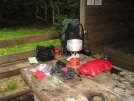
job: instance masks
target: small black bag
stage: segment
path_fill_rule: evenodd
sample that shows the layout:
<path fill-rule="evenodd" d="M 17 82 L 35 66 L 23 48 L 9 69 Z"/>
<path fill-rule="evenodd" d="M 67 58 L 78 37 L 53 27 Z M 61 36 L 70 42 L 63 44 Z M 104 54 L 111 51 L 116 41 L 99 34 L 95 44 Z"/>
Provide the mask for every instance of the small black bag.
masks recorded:
<path fill-rule="evenodd" d="M 44 61 L 50 61 L 54 59 L 55 58 L 54 55 L 54 49 L 55 49 L 53 45 L 49 46 L 46 46 L 48 47 L 42 46 L 36 46 L 36 56 L 37 60 Z"/>

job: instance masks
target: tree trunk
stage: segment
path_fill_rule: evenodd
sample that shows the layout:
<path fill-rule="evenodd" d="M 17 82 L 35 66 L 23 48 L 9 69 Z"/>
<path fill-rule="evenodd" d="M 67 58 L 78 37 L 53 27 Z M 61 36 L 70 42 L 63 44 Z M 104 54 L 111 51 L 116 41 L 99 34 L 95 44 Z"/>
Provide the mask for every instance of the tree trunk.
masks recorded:
<path fill-rule="evenodd" d="M 48 20 L 47 15 L 48 17 L 47 13 L 47 9 L 46 0 L 44 0 L 44 7 L 45 19 L 46 25 L 48 22 Z"/>
<path fill-rule="evenodd" d="M 55 22 L 55 12 L 54 7 L 53 0 L 50 0 L 51 5 L 52 9 L 52 23 L 54 26 Z"/>
<path fill-rule="evenodd" d="M 35 0 L 36 6 L 36 10 L 35 14 L 36 18 L 40 19 L 44 21 L 45 21 L 45 19 L 37 15 L 38 11 L 38 5 L 36 0 Z"/>
<path fill-rule="evenodd" d="M 58 8 L 58 16 L 60 13 L 60 5 L 59 0 L 57 0 L 58 6 L 57 10 Z"/>
<path fill-rule="evenodd" d="M 3 8 L 3 4 L 1 2 L 0 13 L 0 20 L 2 20 L 2 16 Z"/>

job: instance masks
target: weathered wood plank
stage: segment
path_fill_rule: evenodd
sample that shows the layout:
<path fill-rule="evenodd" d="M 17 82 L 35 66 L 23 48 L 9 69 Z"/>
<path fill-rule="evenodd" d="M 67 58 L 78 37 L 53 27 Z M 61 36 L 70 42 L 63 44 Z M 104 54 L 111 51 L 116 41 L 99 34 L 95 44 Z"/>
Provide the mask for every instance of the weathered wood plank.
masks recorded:
<path fill-rule="evenodd" d="M 132 95 L 134 92 L 134 88 L 133 84 L 134 80 L 133 79 L 134 73 L 130 72 L 127 71 L 120 68 L 118 68 L 114 66 L 112 67 L 119 69 L 117 70 L 121 70 L 120 75 L 118 75 L 114 74 L 110 75 L 110 72 L 105 73 L 101 73 L 95 76 L 94 78 L 90 77 L 89 76 L 90 80 L 92 80 L 109 91 L 115 94 L 121 98 L 123 99 L 121 100 L 130 101 L 134 100 L 133 95 Z"/>
<path fill-rule="evenodd" d="M 133 36 L 133 33 L 134 29 L 132 28 L 121 28 L 123 29 L 118 30 L 120 29 L 109 30 L 105 30 L 96 32 L 91 32 L 93 33 L 89 32 L 88 35 L 88 40 L 100 40 L 100 38 L 103 42 L 103 39 L 109 38 L 113 39 L 111 38 L 115 38 L 121 36 L 125 36 L 126 34 L 126 38 L 130 36 Z"/>
<path fill-rule="evenodd" d="M 17 61 L 21 60 L 26 59 L 29 57 L 37 56 L 36 55 L 36 54 L 35 50 L 29 50 L 31 51 L 26 51 L 12 54 L 4 55 L 0 56 L 1 62 L 0 60 L 0 64 L 14 62 L 12 61 Z"/>
<path fill-rule="evenodd" d="M 16 53 L 5 55 L 1 55 L 0 58 L 1 61 L 0 62 L 1 65 L 4 64 L 12 62 L 21 60 L 26 59 L 29 57 L 37 56 L 36 55 L 36 50 L 35 52 L 36 48 L 35 46 L 35 50 L 31 50 L 22 52 Z M 58 45 L 54 47 L 57 49 L 60 49 L 61 47 L 62 46 Z"/>
<path fill-rule="evenodd" d="M 74 79 L 70 81 L 68 80 L 69 81 L 61 79 L 64 83 L 68 85 L 73 89 L 77 91 L 81 91 L 82 93 L 86 95 L 86 97 L 90 97 L 90 95 L 100 93 L 98 94 L 102 94 L 105 98 L 106 97 L 105 99 L 109 101 L 123 101 L 123 99 L 122 99 L 108 91 L 99 85 L 99 83 L 96 83 L 91 80 L 87 77 L 85 76 L 81 76 L 81 82 L 79 77 L 75 77 Z"/>
<path fill-rule="evenodd" d="M 123 9 L 117 8 L 89 8 L 91 9 L 87 8 L 86 12 L 87 10 L 86 15 L 95 16 L 109 16 L 118 15 L 122 15 L 122 17 L 125 13 L 125 15 L 129 15 L 134 14 L 133 10 L 134 12 L 134 9 L 132 8 L 123 8 L 125 9 L 121 8 Z"/>
<path fill-rule="evenodd" d="M 28 51 L 12 54 L 0 56 L 0 61 L 1 59 L 0 64 L 0 79 L 3 78 L 13 76 L 19 74 L 20 74 L 20 69 L 23 68 L 31 66 L 31 64 L 29 62 L 28 57 L 35 56 L 36 56 L 35 50 L 31 50 L 33 51 Z M 56 49 L 60 49 L 62 47 L 58 46 L 55 46 Z M 55 56 L 55 58 L 58 58 L 58 56 Z M 40 63 L 41 63 L 41 61 L 37 61 Z"/>
<path fill-rule="evenodd" d="M 130 61 L 134 61 L 134 54 L 128 53 L 123 50 L 125 49 L 121 50 L 117 50 L 113 48 L 112 48 L 109 46 L 104 45 L 104 49 L 105 47 L 104 52 L 108 53 L 112 55 L 116 55 L 118 57 L 122 57 L 122 59 L 129 59 Z M 130 64 L 134 66 L 134 63 Z"/>
<path fill-rule="evenodd" d="M 89 78 L 89 76 L 84 76 L 80 75 L 82 76 L 80 77 L 76 75 L 75 74 L 75 78 L 71 80 L 65 80 L 62 78 L 58 77 L 60 80 L 73 89 L 77 91 L 81 91 L 87 98 L 91 95 L 96 93 L 100 93 L 104 95 L 106 98 L 106 100 L 111 101 L 124 101 L 123 98 L 122 98 L 115 94 L 111 92 L 107 91 L 107 89 L 104 89 L 105 87 L 103 89 L 102 85 L 101 87 L 99 83 L 96 83 Z M 81 64 L 83 64 L 88 61 L 94 60 L 94 58 L 85 56 L 83 55 L 81 55 L 80 61 L 81 59 Z M 68 64 L 68 63 L 65 59 L 61 59 L 63 62 L 64 60 L 64 63 Z"/>
<path fill-rule="evenodd" d="M 75 78 L 71 80 L 65 80 L 62 78 L 50 75 L 45 78 L 46 79 L 39 80 L 36 78 L 35 78 L 33 73 L 29 71 L 29 68 L 21 69 L 21 73 L 22 77 L 27 83 L 33 91 L 38 98 L 42 101 L 44 100 L 49 101 L 51 97 L 51 100 L 54 101 L 63 101 L 68 98 L 75 98 L 76 100 L 76 94 L 78 94 L 81 96 L 77 96 L 78 99 L 82 97 L 82 98 L 86 98 L 93 93 L 101 93 L 105 96 L 108 101 L 125 101 L 132 100 L 134 99 L 133 96 L 134 90 L 133 81 L 134 83 L 133 76 L 134 74 L 132 73 L 117 67 L 113 66 L 113 67 L 123 71 L 120 76 L 115 75 L 113 74 L 111 75 L 109 71 L 105 72 L 103 72 L 93 77 L 81 75 L 81 81 L 80 78 L 76 75 L 75 74 Z M 82 55 L 80 59 L 82 64 L 88 61 L 90 61 L 94 59 L 90 57 L 85 57 Z M 116 91 L 121 88 L 120 87 L 128 89 L 122 92 L 124 93 L 120 93 L 120 91 Z M 67 62 L 65 56 L 64 58 L 60 58 L 60 60 L 61 60 L 67 64 L 68 64 L 68 60 Z M 55 65 L 55 64 L 57 60 L 52 61 L 46 63 L 49 63 L 47 64 Z M 129 87 L 126 83 L 128 82 L 130 86 Z M 67 89 L 69 90 L 67 91 L 63 91 Z M 121 75 L 125 75 L 123 76 L 121 78 Z M 82 101 L 84 101 L 83 99 Z M 122 82 L 119 82 L 120 81 Z"/>
<path fill-rule="evenodd" d="M 0 101 L 4 101 L 17 96 L 27 93 L 31 91 L 29 87 L 24 87 L 26 88 L 21 88 L 11 91 L 7 92 L 3 94 L 0 94 Z"/>
<path fill-rule="evenodd" d="M 133 21 L 133 16 L 129 15 L 119 15 L 105 16 L 94 16 L 86 15 L 86 24 L 89 25 L 95 24 L 93 25 L 102 24 L 110 23 L 119 22 L 126 22 Z"/>
<path fill-rule="evenodd" d="M 121 30 L 125 28 L 128 28 L 130 30 L 129 28 L 132 28 L 131 31 L 133 28 L 132 22 L 114 22 L 114 23 L 100 24 L 94 25 L 96 24 L 91 25 L 87 25 L 87 29 L 88 27 L 87 32 L 89 33 L 100 32 L 108 31 L 112 31 L 116 29 Z M 101 34 L 102 34 L 103 33 L 101 33 Z"/>
<path fill-rule="evenodd" d="M 85 10 L 85 24 L 88 34 L 88 39 L 90 42 L 94 42 L 97 43 L 97 46 L 99 46 L 99 44 L 98 43 L 101 42 L 100 45 L 101 45 L 105 43 L 105 42 L 109 42 L 116 41 L 124 40 L 125 36 L 127 38 L 133 37 L 134 33 L 133 23 L 134 19 L 134 11 L 133 13 L 134 8 L 133 3 L 134 5 L 134 1 L 130 1 L 114 0 L 103 0 L 102 3 L 102 5 L 87 5 L 86 3 Z M 97 48 L 94 43 L 91 43 L 90 46 L 91 49 L 94 49 L 91 51 L 95 52 Z M 99 41 L 97 42 L 94 41 Z"/>
<path fill-rule="evenodd" d="M 21 70 L 21 73 L 23 74 L 23 73 L 27 75 L 23 75 L 22 76 L 22 78 L 26 80 L 26 82 L 30 87 L 34 93 L 38 98 L 41 101 L 68 101 L 69 99 L 73 99 L 77 101 L 88 101 L 86 97 L 79 91 L 76 92 L 76 91 L 67 85 L 65 84 L 60 80 L 56 77 L 55 76 L 51 76 L 51 75 L 46 77 L 44 80 L 39 80 L 33 76 L 34 75 L 30 73 L 28 69 L 29 68 Z"/>
<path fill-rule="evenodd" d="M 80 5 L 81 3 L 80 8 L 80 20 L 81 24 L 85 27 L 85 11 L 86 7 L 85 4 L 86 6 L 86 1 L 84 0 L 80 0 Z"/>
<path fill-rule="evenodd" d="M 108 55 L 109 56 L 111 61 L 116 65 L 121 67 L 129 71 L 130 71 L 134 72 L 134 55 L 130 53 L 127 53 L 124 51 L 117 50 L 113 48 L 109 47 L 105 45 L 104 48 L 104 53 Z"/>
<path fill-rule="evenodd" d="M 103 1 L 101 6 L 93 5 L 90 6 L 90 5 L 85 6 L 90 9 L 93 8 L 103 8 L 107 9 L 111 8 L 115 9 L 113 8 L 121 8 L 119 9 L 124 8 L 133 8 L 133 4 L 134 2 L 132 1 L 126 1 L 118 0 L 114 1 L 114 0 L 111 1 L 107 0 L 103 0 Z"/>
<path fill-rule="evenodd" d="M 7 64 L 3 66 L 0 66 L 0 73 L 2 73 L 12 71 L 23 68 L 31 66 L 28 60 L 29 59 L 22 61 L 18 61 L 17 63 L 17 61 L 11 64 Z"/>
<path fill-rule="evenodd" d="M 18 69 L 16 70 L 10 71 L 8 72 L 0 73 L 0 79 L 5 78 L 7 78 L 12 76 L 19 75 L 20 74 L 20 70 Z"/>
<path fill-rule="evenodd" d="M 24 44 L 30 43 L 33 42 L 45 41 L 53 39 L 55 39 L 59 38 L 59 33 L 53 33 L 51 34 L 43 34 L 39 35 L 29 36 L 17 38 L 10 39 L 4 40 L 0 40 L 0 48 L 11 46 L 19 45 Z"/>

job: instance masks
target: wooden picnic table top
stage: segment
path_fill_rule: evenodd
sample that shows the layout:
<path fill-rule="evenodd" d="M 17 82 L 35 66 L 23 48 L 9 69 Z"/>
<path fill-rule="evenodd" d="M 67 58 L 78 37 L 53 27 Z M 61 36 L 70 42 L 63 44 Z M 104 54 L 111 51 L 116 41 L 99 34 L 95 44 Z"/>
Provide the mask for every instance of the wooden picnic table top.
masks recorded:
<path fill-rule="evenodd" d="M 134 101 L 134 73 L 128 71 L 115 66 L 112 67 L 115 68 L 121 71 L 119 74 L 121 75 L 114 74 L 111 74 L 110 71 L 108 71 L 102 72 L 93 77 L 81 75 L 81 80 L 77 73 L 74 78 L 70 80 L 66 80 L 60 77 L 52 75 L 49 75 L 44 78 L 41 80 L 40 80 L 34 76 L 34 73 L 30 71 L 30 68 L 34 68 L 34 64 L 33 66 L 21 69 L 21 75 L 24 80 L 28 85 L 36 96 L 37 96 L 40 101 L 88 101 L 88 99 L 87 98 L 92 96 L 95 94 L 103 95 L 107 100 L 105 101 Z M 60 60 L 67 64 L 67 67 L 69 63 L 66 59 L 66 57 L 58 57 L 57 59 L 52 61 L 46 62 L 44 63 L 54 66 L 58 60 Z M 82 64 L 88 61 L 94 60 L 94 58 L 80 54 L 80 58 L 81 64 Z"/>

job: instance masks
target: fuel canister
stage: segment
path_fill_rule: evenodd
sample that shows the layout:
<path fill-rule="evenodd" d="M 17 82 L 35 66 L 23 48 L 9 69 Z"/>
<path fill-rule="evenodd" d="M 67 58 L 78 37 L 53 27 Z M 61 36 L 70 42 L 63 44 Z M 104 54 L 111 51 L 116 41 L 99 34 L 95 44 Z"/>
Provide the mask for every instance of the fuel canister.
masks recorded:
<path fill-rule="evenodd" d="M 60 55 L 60 50 L 59 49 L 55 49 L 54 52 L 55 55 Z"/>
<path fill-rule="evenodd" d="M 75 57 L 73 58 L 71 58 L 70 61 L 70 66 L 74 68 L 76 68 L 80 66 L 80 59 Z"/>

